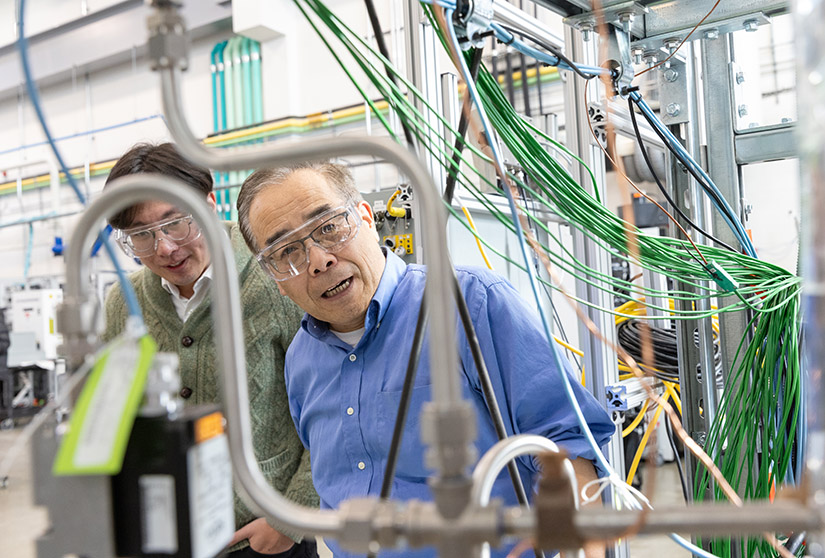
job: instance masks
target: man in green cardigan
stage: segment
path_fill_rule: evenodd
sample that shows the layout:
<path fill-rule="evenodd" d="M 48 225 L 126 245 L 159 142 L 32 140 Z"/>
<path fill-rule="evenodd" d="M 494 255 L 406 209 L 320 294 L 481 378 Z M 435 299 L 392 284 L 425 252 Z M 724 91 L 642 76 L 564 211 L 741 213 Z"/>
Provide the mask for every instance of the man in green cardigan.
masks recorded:
<path fill-rule="evenodd" d="M 143 312 L 146 327 L 161 351 L 176 352 L 180 361 L 181 397 L 189 404 L 213 403 L 219 400 L 214 336 L 212 327 L 210 287 L 212 270 L 207 246 L 199 228 L 192 218 L 168 203 L 153 201 L 127 208 L 109 220 L 120 245 L 128 255 L 139 258 L 144 267 L 130 276 Z M 231 240 L 239 278 L 254 447 L 263 474 L 274 488 L 299 504 L 316 507 L 320 504 L 311 479 L 309 455 L 298 438 L 288 407 L 283 368 L 286 350 L 299 327 L 303 312 L 279 291 L 252 257 L 235 223 L 226 223 L 226 231 Z M 128 151 L 113 167 L 105 187 L 118 177 L 138 173 L 154 173 L 177 178 L 203 194 L 213 210 L 216 203 L 211 173 L 186 161 L 169 142 L 159 145 L 139 144 Z M 232 558 L 242 558 L 276 554 L 281 558 L 317 557 L 316 542 L 278 531 L 247 508 L 235 492 L 236 533 L 230 548 Z M 109 292 L 106 299 L 106 328 L 103 338 L 108 341 L 124 330 L 128 313 L 123 293 L 117 284 Z"/>

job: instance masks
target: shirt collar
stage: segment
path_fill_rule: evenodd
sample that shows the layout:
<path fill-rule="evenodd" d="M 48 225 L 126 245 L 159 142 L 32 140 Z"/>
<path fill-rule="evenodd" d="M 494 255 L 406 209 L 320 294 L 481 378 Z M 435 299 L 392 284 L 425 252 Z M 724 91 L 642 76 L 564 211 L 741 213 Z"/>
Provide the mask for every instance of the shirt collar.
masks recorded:
<path fill-rule="evenodd" d="M 211 263 L 196 281 L 193 287 L 193 295 L 191 299 L 196 298 L 201 290 L 205 290 L 208 287 L 212 280 L 213 270 L 212 264 Z M 185 299 L 180 294 L 179 288 L 165 279 L 166 278 L 161 278 L 161 284 L 164 289 L 174 297 L 178 299 Z"/>
<path fill-rule="evenodd" d="M 365 324 L 365 335 L 375 327 L 379 325 L 387 310 L 398 285 L 405 273 L 407 264 L 398 256 L 382 247 L 382 251 L 386 259 L 385 267 L 381 279 L 374 295 L 368 306 Z M 326 341 L 332 344 L 340 340 L 329 331 L 328 323 L 316 319 L 306 313 L 302 321 L 302 326 L 305 331 L 317 339 Z M 329 337 L 333 339 L 324 339 Z"/>

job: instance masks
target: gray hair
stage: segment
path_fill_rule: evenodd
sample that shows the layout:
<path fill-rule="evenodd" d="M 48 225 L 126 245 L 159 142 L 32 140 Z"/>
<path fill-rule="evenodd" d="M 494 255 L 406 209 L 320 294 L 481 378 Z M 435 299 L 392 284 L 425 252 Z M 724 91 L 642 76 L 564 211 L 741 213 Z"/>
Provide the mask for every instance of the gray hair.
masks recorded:
<path fill-rule="evenodd" d="M 352 174 L 347 166 L 327 161 L 325 162 L 304 162 L 281 167 L 259 169 L 249 176 L 242 185 L 237 200 L 237 208 L 239 228 L 247 245 L 253 254 L 258 252 L 258 244 L 252 230 L 249 214 L 252 205 L 257 196 L 266 188 L 282 184 L 294 173 L 301 170 L 310 170 L 322 175 L 340 194 L 345 205 L 354 204 L 363 200 L 361 194 L 355 185 Z"/>

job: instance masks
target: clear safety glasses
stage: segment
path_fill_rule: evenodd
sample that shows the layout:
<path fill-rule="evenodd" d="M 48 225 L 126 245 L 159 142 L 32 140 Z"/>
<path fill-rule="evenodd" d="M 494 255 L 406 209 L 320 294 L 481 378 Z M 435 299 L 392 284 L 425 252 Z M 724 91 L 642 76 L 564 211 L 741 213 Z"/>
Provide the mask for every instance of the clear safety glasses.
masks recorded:
<path fill-rule="evenodd" d="M 277 281 L 283 281 L 299 275 L 307 269 L 309 258 L 307 240 L 328 252 L 338 252 L 356 236 L 360 226 L 361 218 L 355 206 L 346 207 L 342 206 L 327 211 L 261 250 L 256 257 L 261 266 Z M 311 231 L 304 236 L 298 236 L 307 230 Z"/>
<path fill-rule="evenodd" d="M 126 254 L 130 256 L 145 257 L 152 255 L 156 252 L 159 240 L 163 238 L 179 246 L 183 246 L 201 237 L 201 230 L 194 221 L 191 215 L 184 216 L 177 216 L 164 221 L 147 226 L 116 231 L 116 238 L 119 244 Z"/>

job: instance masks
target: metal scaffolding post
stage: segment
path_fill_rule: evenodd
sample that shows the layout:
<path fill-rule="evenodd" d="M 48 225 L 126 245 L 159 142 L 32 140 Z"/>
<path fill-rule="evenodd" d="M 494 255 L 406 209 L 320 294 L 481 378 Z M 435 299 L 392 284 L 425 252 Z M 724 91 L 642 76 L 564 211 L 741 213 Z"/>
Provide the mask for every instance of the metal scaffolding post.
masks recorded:
<path fill-rule="evenodd" d="M 565 106 L 565 143 L 594 173 L 597 187 L 601 188 L 600 195 L 604 199 L 605 158 L 590 132 L 588 108 L 585 103 L 584 89 L 592 84 L 594 90 L 590 94 L 592 100 L 596 98 L 597 80 L 586 81 L 572 77 L 566 81 L 564 88 Z M 580 344 L 583 351 L 587 387 L 600 403 L 607 408 L 606 386 L 618 382 L 618 365 L 616 355 L 608 345 L 590 332 L 586 325 L 579 323 Z M 575 257 L 591 268 L 606 275 L 611 275 L 610 254 L 577 229 L 572 228 Z M 566 25 L 565 39 L 571 59 L 590 65 L 596 58 L 596 41 L 584 43 L 579 32 Z M 613 298 L 611 294 L 580 281 L 576 281 L 576 295 L 601 307 L 612 308 Z M 613 316 L 589 307 L 583 310 L 596 325 L 605 339 L 616 344 L 616 334 Z M 620 423 L 613 437 L 604 450 L 609 461 L 620 474 L 624 473 L 624 454 Z M 572 177 L 586 189 L 591 190 L 589 177 L 585 176 L 580 166 L 575 166 L 571 171 Z M 613 546 L 614 557 L 625 557 L 629 555 L 626 540 Z M 610 503 L 615 504 L 611 493 L 605 497 Z"/>
<path fill-rule="evenodd" d="M 697 320 L 678 320 L 676 327 L 683 415 L 681 419 L 686 430 L 700 445 L 704 445 L 709 426 L 712 422 L 716 407 L 715 381 L 707 382 L 707 370 L 711 371 L 710 377 L 715 379 L 711 318 Z M 699 159 L 700 150 L 695 68 L 692 43 L 685 61 L 672 60 L 669 69 L 659 74 L 659 88 L 661 103 L 667 110 L 662 111 L 661 118 L 695 159 Z M 668 178 L 673 198 L 684 212 L 700 227 L 705 228 L 706 216 L 706 205 L 695 182 L 677 162 L 672 155 L 668 154 L 670 172 Z M 690 494 L 693 490 L 693 481 L 697 463 L 692 454 L 686 453 L 684 457 L 686 480 Z M 687 311 L 707 311 L 710 307 L 709 300 L 698 300 L 695 307 L 688 301 L 674 301 L 678 310 Z M 701 290 L 677 281 L 673 289 L 704 294 Z M 677 238 L 683 238 L 681 231 L 671 222 L 670 235 Z M 690 226 L 680 218 L 680 223 L 686 230 L 690 230 Z M 703 239 L 693 237 L 694 242 L 701 245 Z M 698 372 L 700 367 L 703 373 L 701 383 Z"/>

